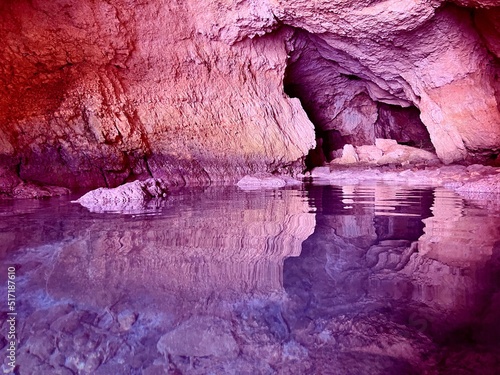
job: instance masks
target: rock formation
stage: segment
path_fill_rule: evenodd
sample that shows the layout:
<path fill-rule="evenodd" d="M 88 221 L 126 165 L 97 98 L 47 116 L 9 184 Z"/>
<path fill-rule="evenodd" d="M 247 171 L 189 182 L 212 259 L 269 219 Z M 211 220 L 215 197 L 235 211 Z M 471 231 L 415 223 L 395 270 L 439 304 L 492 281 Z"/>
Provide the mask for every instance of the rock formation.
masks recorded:
<path fill-rule="evenodd" d="M 136 213 L 143 213 L 148 210 L 148 206 L 153 200 L 153 206 L 157 203 L 161 204 L 161 199 L 167 198 L 168 192 L 168 188 L 162 180 L 148 179 L 144 181 L 136 181 L 124 184 L 115 188 L 98 188 L 87 193 L 73 203 L 78 203 L 87 208 L 92 212 L 105 212 Z"/>
<path fill-rule="evenodd" d="M 233 180 L 248 173 L 296 170 L 314 144 L 315 135 L 323 140 L 327 154 L 347 144 L 366 145 L 381 136 L 433 148 L 444 163 L 498 155 L 500 148 L 500 130 L 498 66 L 499 47 L 497 2 L 484 0 L 456 0 L 454 5 L 441 0 L 336 1 L 273 1 L 247 2 L 189 1 L 181 3 L 162 0 L 140 4 L 126 0 L 101 2 L 65 0 L 3 1 L 0 5 L 0 30 L 5 39 L 0 48 L 0 176 L 2 193 L 8 194 L 23 181 L 77 188 L 113 187 L 130 180 L 156 177 L 177 185 L 193 182 L 204 184 L 214 180 Z"/>
<path fill-rule="evenodd" d="M 317 167 L 310 172 L 299 176 L 312 178 L 315 183 L 323 185 L 328 184 L 337 185 L 356 184 L 362 182 L 366 182 L 370 184 L 383 181 L 387 183 L 416 186 L 443 187 L 453 190 L 466 198 L 479 198 L 488 200 L 497 205 L 499 203 L 494 203 L 500 196 L 500 168 L 475 164 L 467 167 L 460 165 L 426 167 L 421 165 L 410 165 L 411 168 L 374 168 L 367 165 L 354 165 L 348 168 L 338 162 L 331 171 L 331 166 Z M 379 161 L 390 160 L 395 162 L 391 151 L 380 158 Z M 378 150 L 375 146 L 360 146 L 362 151 L 367 147 L 374 147 Z M 364 158 L 367 154 L 360 153 Z M 393 149 L 392 145 L 389 150 Z"/>

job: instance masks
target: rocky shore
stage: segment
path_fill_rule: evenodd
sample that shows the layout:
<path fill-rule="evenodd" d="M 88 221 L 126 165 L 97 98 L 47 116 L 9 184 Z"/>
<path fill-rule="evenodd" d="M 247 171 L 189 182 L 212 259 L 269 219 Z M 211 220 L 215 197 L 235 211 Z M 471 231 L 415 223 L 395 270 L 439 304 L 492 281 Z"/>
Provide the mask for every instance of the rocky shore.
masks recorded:
<path fill-rule="evenodd" d="M 367 166 L 360 165 L 347 167 L 329 166 L 315 168 L 311 172 L 298 176 L 315 184 L 356 184 L 368 182 L 378 182 L 404 184 L 415 186 L 444 187 L 459 193 L 491 193 L 500 194 L 500 168 L 474 164 L 469 166 L 458 165 L 442 166 L 428 166 L 418 165 L 408 168 L 389 166 Z"/>

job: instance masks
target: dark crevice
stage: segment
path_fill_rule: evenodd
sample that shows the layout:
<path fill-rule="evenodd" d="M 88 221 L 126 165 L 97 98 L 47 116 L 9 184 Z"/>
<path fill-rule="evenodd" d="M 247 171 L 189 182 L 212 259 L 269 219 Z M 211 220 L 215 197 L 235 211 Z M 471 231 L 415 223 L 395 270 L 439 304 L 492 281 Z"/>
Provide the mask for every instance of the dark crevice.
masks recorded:
<path fill-rule="evenodd" d="M 152 172 L 150 168 L 148 163 L 148 159 L 147 156 L 144 156 L 143 161 L 144 159 L 145 168 L 149 176 L 152 178 L 154 177 Z"/>

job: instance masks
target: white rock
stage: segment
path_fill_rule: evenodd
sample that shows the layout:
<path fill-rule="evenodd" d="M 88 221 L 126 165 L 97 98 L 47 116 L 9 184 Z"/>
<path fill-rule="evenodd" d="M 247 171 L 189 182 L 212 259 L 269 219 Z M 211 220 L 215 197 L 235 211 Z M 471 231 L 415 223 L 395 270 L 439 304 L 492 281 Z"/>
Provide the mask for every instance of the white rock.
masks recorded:
<path fill-rule="evenodd" d="M 392 146 L 397 145 L 397 141 L 392 139 L 387 139 L 377 138 L 375 141 L 375 145 L 376 147 L 384 152 L 385 152 Z"/>
<path fill-rule="evenodd" d="M 367 163 L 371 163 L 375 162 L 382 157 L 383 153 L 382 150 L 377 147 L 373 145 L 364 145 L 356 148 L 356 151 L 358 155 L 359 159 L 360 162 Z"/>
<path fill-rule="evenodd" d="M 93 212 L 106 212 L 110 211 L 117 212 L 128 212 L 133 213 L 142 211 L 146 206 L 149 201 L 167 197 L 168 193 L 167 185 L 161 180 L 153 179 L 149 179 L 144 181 L 136 181 L 124 184 L 115 188 L 100 188 L 90 191 L 74 202 L 79 203 Z"/>

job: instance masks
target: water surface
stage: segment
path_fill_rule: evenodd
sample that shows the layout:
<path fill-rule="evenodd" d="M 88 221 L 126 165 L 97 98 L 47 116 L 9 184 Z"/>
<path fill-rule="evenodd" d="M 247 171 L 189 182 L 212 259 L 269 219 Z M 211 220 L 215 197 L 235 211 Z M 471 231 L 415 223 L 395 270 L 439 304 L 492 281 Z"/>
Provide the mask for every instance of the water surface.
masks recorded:
<path fill-rule="evenodd" d="M 216 187 L 178 192 L 163 203 L 150 206 L 145 213 L 93 213 L 67 199 L 31 201 L 4 201 L 0 203 L 0 258 L 3 266 L 0 281 L 6 286 L 7 266 L 16 266 L 18 351 L 16 372 L 20 374 L 434 374 L 495 374 L 500 366 L 500 329 L 496 323 L 500 307 L 500 213 L 482 200 L 466 201 L 448 190 L 376 184 L 351 186 L 312 186 L 299 190 L 282 189 L 247 193 L 232 187 Z M 7 333 L 6 308 L 2 308 L 2 336 Z"/>

